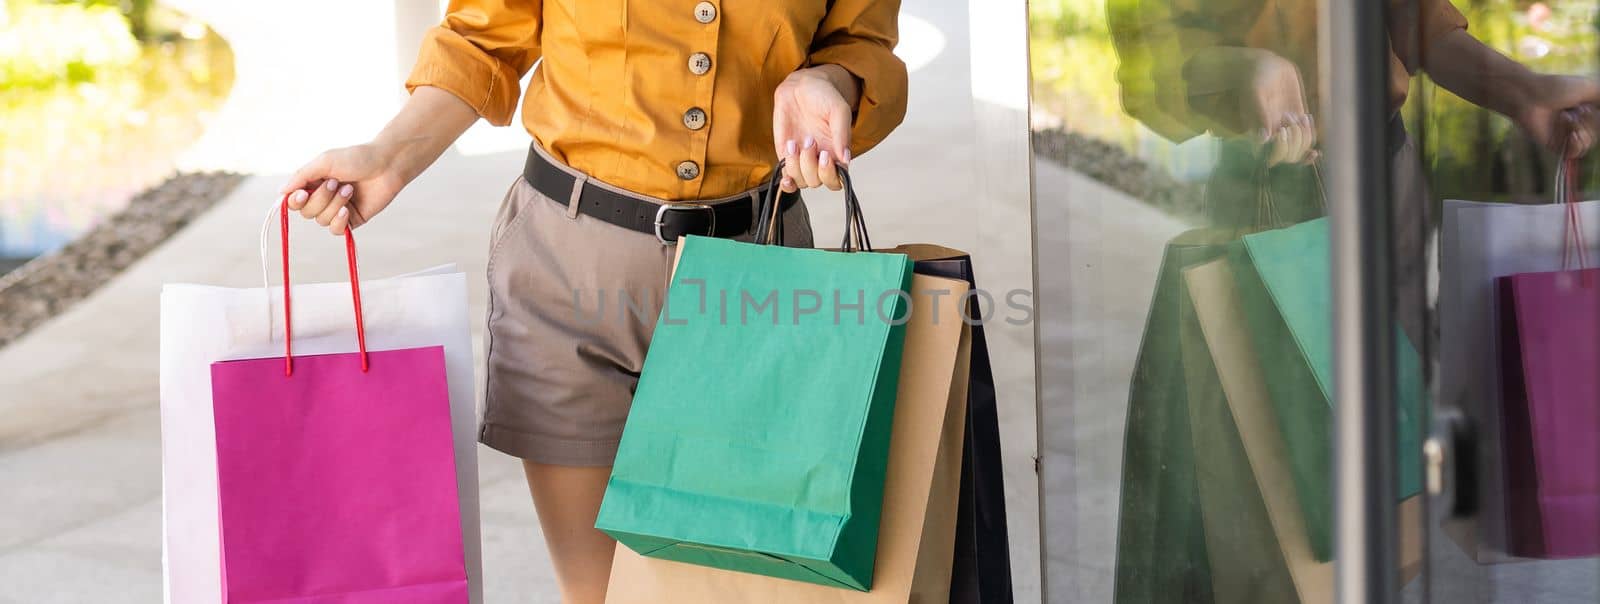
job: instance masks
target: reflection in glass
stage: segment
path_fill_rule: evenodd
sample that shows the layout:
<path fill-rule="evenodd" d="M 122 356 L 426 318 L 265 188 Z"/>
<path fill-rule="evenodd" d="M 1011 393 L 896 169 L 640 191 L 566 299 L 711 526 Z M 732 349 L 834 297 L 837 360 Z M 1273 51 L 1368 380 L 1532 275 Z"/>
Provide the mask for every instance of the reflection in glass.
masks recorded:
<path fill-rule="evenodd" d="M 1056 0 L 1032 3 L 1037 230 L 1040 257 L 1071 260 L 1040 265 L 1040 298 L 1062 302 L 1042 307 L 1043 433 L 1048 592 L 1052 601 L 1183 602 L 1320 602 L 1332 599 L 1332 347 L 1329 237 L 1317 141 L 1330 125 L 1315 116 L 1324 103 L 1350 102 L 1337 91 L 1319 90 L 1317 3 L 1313 0 Z M 1423 560 L 1422 438 L 1429 425 L 1429 381 L 1440 354 L 1430 301 L 1428 247 L 1439 232 L 1431 171 L 1470 156 L 1503 160 L 1476 131 L 1451 139 L 1449 164 L 1419 144 L 1436 139 L 1435 125 L 1498 112 L 1538 147 L 1581 156 L 1593 142 L 1600 88 L 1594 80 L 1533 72 L 1467 32 L 1468 18 L 1448 0 L 1389 0 L 1388 104 L 1391 114 L 1387 147 L 1369 150 L 1390 160 L 1395 309 L 1397 464 L 1400 581 L 1409 597 L 1422 595 Z M 1478 569 L 1466 565 L 1434 578 L 1434 601 L 1487 601 Z M 1505 13 L 1509 0 L 1474 3 L 1474 28 L 1494 38 L 1526 23 Z M 1453 102 L 1450 116 L 1430 115 L 1412 88 Z M 1557 47 L 1517 38 L 1546 68 Z M 1446 93 L 1414 85 L 1422 72 Z M 1558 14 L 1579 3 L 1555 3 Z"/>
<path fill-rule="evenodd" d="M 1471 19 L 1506 25 L 1480 34 L 1498 49 L 1529 65 L 1574 76 L 1534 76 L 1565 85 L 1526 85 L 1536 114 L 1555 115 L 1556 125 L 1577 124 L 1578 137 L 1543 136 L 1536 123 L 1463 110 L 1462 99 L 1443 90 L 1409 109 L 1433 131 L 1428 149 L 1433 179 L 1444 198 L 1440 220 L 1439 341 L 1439 405 L 1457 409 L 1475 428 L 1474 484 L 1464 486 L 1475 508 L 1471 516 L 1445 519 L 1432 539 L 1432 601 L 1495 602 L 1594 602 L 1600 594 L 1600 451 L 1594 445 L 1600 432 L 1600 395 L 1592 378 L 1600 368 L 1600 331 L 1592 289 L 1584 285 L 1584 269 L 1600 259 L 1592 239 L 1600 233 L 1600 205 L 1582 201 L 1584 185 L 1594 184 L 1594 161 L 1583 155 L 1593 141 L 1596 3 L 1587 0 L 1543 3 L 1491 2 L 1471 9 Z M 1471 65 L 1487 75 L 1497 66 Z"/>

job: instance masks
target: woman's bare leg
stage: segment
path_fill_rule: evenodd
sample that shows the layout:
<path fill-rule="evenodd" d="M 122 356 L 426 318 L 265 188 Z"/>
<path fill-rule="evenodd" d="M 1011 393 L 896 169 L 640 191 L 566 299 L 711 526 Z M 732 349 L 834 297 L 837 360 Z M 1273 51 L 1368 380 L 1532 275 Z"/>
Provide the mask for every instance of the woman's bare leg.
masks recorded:
<path fill-rule="evenodd" d="M 611 468 L 546 465 L 524 461 L 524 469 L 565 604 L 603 604 L 616 541 L 593 527 Z"/>

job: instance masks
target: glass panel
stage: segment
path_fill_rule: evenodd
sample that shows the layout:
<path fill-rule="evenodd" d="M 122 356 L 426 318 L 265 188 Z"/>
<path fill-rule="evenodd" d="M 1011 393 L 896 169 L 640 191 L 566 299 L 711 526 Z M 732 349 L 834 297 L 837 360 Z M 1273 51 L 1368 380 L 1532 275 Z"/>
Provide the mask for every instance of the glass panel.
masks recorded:
<path fill-rule="evenodd" d="M 1600 354 L 1600 281 L 1579 269 L 1600 264 L 1600 204 L 1552 205 L 1556 201 L 1591 199 L 1597 171 L 1588 149 L 1599 130 L 1590 104 L 1600 102 L 1600 85 L 1596 85 L 1596 3 L 1592 0 L 1481 0 L 1456 2 L 1471 35 L 1449 26 L 1452 13 L 1436 1 L 1413 0 L 1412 10 L 1436 20 L 1419 19 L 1415 37 L 1425 77 L 1415 80 L 1405 113 L 1422 159 L 1423 188 L 1415 195 L 1429 201 L 1429 221 L 1414 232 L 1437 234 L 1435 293 L 1429 317 L 1437 332 L 1429 351 L 1438 364 L 1435 417 L 1464 417 L 1472 428 L 1469 457 L 1458 452 L 1452 459 L 1473 473 L 1472 482 L 1457 484 L 1471 515 L 1446 519 L 1447 509 L 1429 523 L 1429 582 L 1406 590 L 1407 601 L 1458 602 L 1592 602 L 1600 600 L 1600 434 Z M 1401 268 L 1418 260 L 1397 255 L 1397 279 L 1420 292 L 1423 277 Z M 1399 300 L 1402 315 L 1424 308 L 1429 300 L 1419 293 Z M 1582 159 L 1564 163 L 1562 150 Z"/>
<path fill-rule="evenodd" d="M 1043 400 L 1041 412 L 1048 600 L 1054 602 L 1268 602 L 1328 599 L 1331 595 L 1331 347 L 1328 236 L 1317 158 L 1318 10 L 1315 1 L 1193 2 L 1185 0 L 1037 0 L 1031 3 Z"/>

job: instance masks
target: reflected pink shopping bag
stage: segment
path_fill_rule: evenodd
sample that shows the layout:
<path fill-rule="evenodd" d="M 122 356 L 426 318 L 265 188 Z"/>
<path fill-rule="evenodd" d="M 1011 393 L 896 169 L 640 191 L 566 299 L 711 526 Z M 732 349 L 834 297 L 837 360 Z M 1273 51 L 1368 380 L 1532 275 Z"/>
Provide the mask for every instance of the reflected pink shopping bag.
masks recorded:
<path fill-rule="evenodd" d="M 1502 432 L 1507 495 L 1506 518 L 1510 554 L 1538 558 L 1568 558 L 1600 555 L 1600 269 L 1583 268 L 1587 248 L 1576 207 L 1569 203 L 1563 270 L 1575 256 L 1579 270 L 1518 274 L 1496 278 L 1496 295 L 1499 317 L 1503 402 Z"/>
<path fill-rule="evenodd" d="M 211 366 L 216 435 L 223 603 L 467 603 L 468 597 L 444 352 L 440 346 L 368 352 L 365 347 L 353 237 L 346 236 L 360 352 L 294 357 L 288 336 L 283 357 L 223 361 Z M 284 236 L 285 325 L 290 327 L 287 240 Z M 287 230 L 287 207 L 279 211 L 283 229 Z"/>

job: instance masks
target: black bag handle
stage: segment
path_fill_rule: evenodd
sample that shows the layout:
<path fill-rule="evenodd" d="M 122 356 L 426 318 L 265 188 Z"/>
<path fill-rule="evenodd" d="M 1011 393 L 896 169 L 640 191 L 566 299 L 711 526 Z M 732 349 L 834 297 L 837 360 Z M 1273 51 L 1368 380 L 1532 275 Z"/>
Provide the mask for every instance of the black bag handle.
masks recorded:
<path fill-rule="evenodd" d="M 761 200 L 757 218 L 757 226 L 753 242 L 770 245 L 784 245 L 780 184 L 785 161 L 780 158 L 768 179 L 765 194 Z M 836 165 L 836 169 L 841 180 L 845 194 L 845 235 L 840 247 L 845 252 L 873 251 L 864 222 L 864 215 L 847 169 Z"/>

